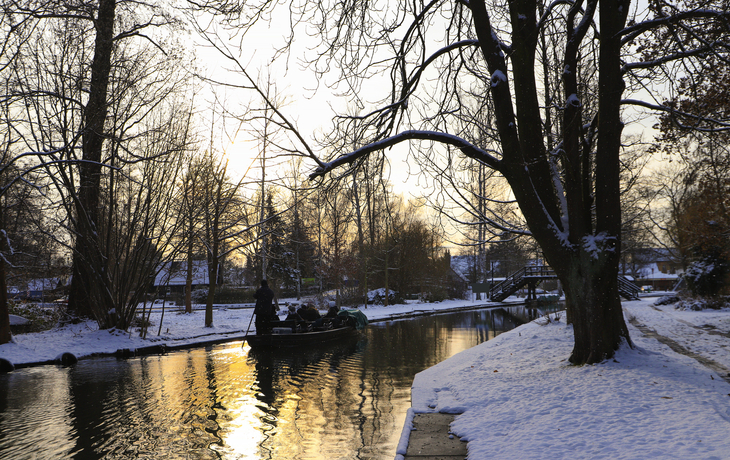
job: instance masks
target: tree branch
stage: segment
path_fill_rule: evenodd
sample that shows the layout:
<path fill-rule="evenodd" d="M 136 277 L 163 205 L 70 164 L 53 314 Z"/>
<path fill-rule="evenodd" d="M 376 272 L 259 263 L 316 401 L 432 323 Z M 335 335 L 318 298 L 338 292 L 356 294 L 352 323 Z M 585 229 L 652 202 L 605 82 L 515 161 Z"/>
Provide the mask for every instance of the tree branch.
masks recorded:
<path fill-rule="evenodd" d="M 477 147 L 461 138 L 450 134 L 428 131 L 408 130 L 382 140 L 367 145 L 350 153 L 343 155 L 328 163 L 324 163 L 319 167 L 309 176 L 311 180 L 324 175 L 328 172 L 340 166 L 353 163 L 360 158 L 376 151 L 383 150 L 405 141 L 412 140 L 425 140 L 438 142 L 454 146 L 460 149 L 462 153 L 469 157 L 481 162 L 498 171 L 500 167 L 500 160 L 490 154 L 486 151 Z"/>

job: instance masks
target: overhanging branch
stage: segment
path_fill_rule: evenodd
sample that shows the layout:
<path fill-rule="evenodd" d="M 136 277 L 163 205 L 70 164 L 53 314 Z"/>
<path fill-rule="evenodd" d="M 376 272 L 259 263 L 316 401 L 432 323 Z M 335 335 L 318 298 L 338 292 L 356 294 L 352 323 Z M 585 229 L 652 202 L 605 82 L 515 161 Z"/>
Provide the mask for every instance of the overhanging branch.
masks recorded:
<path fill-rule="evenodd" d="M 490 154 L 486 151 L 477 147 L 461 138 L 450 134 L 430 131 L 408 130 L 382 140 L 369 144 L 350 153 L 341 156 L 330 162 L 324 163 L 319 167 L 309 176 L 310 180 L 322 176 L 336 168 L 343 165 L 350 164 L 371 153 L 389 148 L 402 142 L 412 140 L 424 140 L 437 142 L 457 147 L 466 156 L 481 162 L 498 171 L 500 167 L 500 160 Z"/>

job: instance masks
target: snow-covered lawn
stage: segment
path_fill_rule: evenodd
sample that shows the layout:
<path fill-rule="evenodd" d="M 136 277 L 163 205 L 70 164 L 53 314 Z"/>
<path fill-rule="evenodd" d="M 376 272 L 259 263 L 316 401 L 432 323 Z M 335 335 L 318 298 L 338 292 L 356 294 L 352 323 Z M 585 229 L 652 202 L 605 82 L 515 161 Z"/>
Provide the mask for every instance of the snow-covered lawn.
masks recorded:
<path fill-rule="evenodd" d="M 674 352 L 654 339 L 645 338 L 639 330 L 629 325 L 635 348 L 623 347 L 614 359 L 598 365 L 578 367 L 570 366 L 566 360 L 572 348 L 572 329 L 562 321 L 541 325 L 539 320 L 501 335 L 418 374 L 413 383 L 411 412 L 446 412 L 459 414 L 452 426 L 453 432 L 467 442 L 470 459 L 730 459 L 730 384 L 715 372 L 701 365 L 694 359 Z M 643 325 L 671 338 L 693 352 L 730 369 L 730 337 L 708 331 L 730 331 L 730 311 L 678 312 L 667 306 L 654 308 L 651 299 L 624 303 L 625 316 L 638 319 Z M 398 453 L 404 453 L 407 440 L 402 439 Z M 705 331 L 692 326 L 714 325 Z"/>
<path fill-rule="evenodd" d="M 544 319 L 523 326 L 459 354 L 417 375 L 412 388 L 412 408 L 408 413 L 439 411 L 459 414 L 451 428 L 468 443 L 469 459 L 730 459 L 730 386 L 724 377 L 653 339 L 644 337 L 636 327 L 628 325 L 636 348 L 623 347 L 614 359 L 598 365 L 574 367 L 566 362 L 572 347 L 572 329 L 562 320 L 543 325 Z M 0 356 L 16 364 L 51 360 L 64 351 L 80 357 L 159 344 L 174 346 L 242 336 L 251 321 L 252 308 L 225 308 L 214 311 L 214 328 L 203 327 L 204 313 L 197 309 L 192 315 L 167 311 L 158 337 L 159 316 L 155 312 L 147 340 L 139 339 L 137 332 L 99 331 L 91 322 L 45 332 L 15 336 L 15 343 L 0 345 Z M 694 353 L 712 360 L 725 369 L 730 368 L 730 311 L 675 311 L 672 306 L 653 306 L 654 298 L 623 303 L 626 319 L 667 337 Z M 475 301 L 449 301 L 439 303 L 368 307 L 363 310 L 371 321 L 433 311 L 481 305 Z M 406 428 L 398 452 L 404 452 L 408 432 Z"/>

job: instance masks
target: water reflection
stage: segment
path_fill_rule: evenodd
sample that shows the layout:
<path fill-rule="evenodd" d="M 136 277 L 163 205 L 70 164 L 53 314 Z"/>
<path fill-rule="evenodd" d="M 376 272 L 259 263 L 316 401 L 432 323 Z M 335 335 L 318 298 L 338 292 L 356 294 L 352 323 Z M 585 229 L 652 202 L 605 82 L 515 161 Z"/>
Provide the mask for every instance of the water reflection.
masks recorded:
<path fill-rule="evenodd" d="M 0 458 L 138 458 L 253 459 L 392 459 L 410 401 L 410 386 L 415 374 L 467 348 L 472 347 L 545 312 L 520 307 L 510 307 L 371 324 L 360 338 L 339 345 L 281 352 L 256 352 L 238 343 L 127 360 L 105 359 L 83 360 L 72 368 L 48 367 L 22 369 L 0 377 Z"/>

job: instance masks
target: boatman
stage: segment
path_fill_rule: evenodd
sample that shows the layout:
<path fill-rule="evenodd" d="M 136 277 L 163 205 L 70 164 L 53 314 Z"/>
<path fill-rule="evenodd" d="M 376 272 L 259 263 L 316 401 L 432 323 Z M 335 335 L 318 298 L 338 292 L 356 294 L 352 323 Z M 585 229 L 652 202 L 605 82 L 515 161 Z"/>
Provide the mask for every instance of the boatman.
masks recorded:
<path fill-rule="evenodd" d="M 271 288 L 269 288 L 267 280 L 261 280 L 261 287 L 255 292 L 254 297 L 256 300 L 256 305 L 253 313 L 256 315 L 255 325 L 257 334 L 267 334 L 271 332 L 272 328 L 272 322 L 278 320 L 277 312 L 274 306 L 274 293 Z"/>

